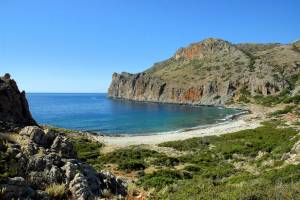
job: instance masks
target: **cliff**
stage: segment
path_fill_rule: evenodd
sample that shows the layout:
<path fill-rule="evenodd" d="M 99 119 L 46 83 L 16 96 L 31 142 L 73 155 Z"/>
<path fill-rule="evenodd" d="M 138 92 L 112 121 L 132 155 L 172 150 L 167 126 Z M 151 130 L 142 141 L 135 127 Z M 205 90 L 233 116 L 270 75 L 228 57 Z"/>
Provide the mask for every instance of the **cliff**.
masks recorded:
<path fill-rule="evenodd" d="M 240 44 L 235 44 L 219 39 L 210 38 L 190 45 L 188 47 L 179 49 L 172 57 L 162 62 L 156 63 L 150 68 L 141 73 L 133 74 L 123 72 L 120 74 L 114 73 L 112 77 L 112 81 L 108 91 L 109 97 L 127 99 L 139 101 L 149 101 L 175 103 L 222 105 L 230 101 L 238 100 L 243 93 L 248 93 L 252 96 L 260 95 L 264 96 L 271 95 L 276 95 L 285 90 L 292 91 L 298 82 L 300 66 L 300 45 L 299 41 L 289 44 L 254 44 L 250 43 Z"/>
<path fill-rule="evenodd" d="M 11 79 L 9 74 L 6 74 L 2 77 L 0 77 L 0 130 L 8 130 L 8 129 L 12 130 L 20 128 L 31 125 L 36 125 L 35 121 L 32 117 L 29 108 L 28 103 L 26 99 L 25 92 L 20 92 L 15 81 Z"/>
<path fill-rule="evenodd" d="M 127 194 L 127 187 L 125 181 L 108 172 L 101 171 L 97 171 L 91 166 L 87 164 L 81 155 L 83 150 L 89 149 L 100 152 L 101 143 L 91 140 L 84 133 L 69 131 L 64 131 L 59 129 L 38 127 L 35 121 L 31 116 L 26 98 L 24 92 L 20 92 L 15 81 L 11 79 L 9 73 L 0 78 L 0 185 L 0 199 L 6 200 L 17 199 L 47 200 L 54 199 L 76 199 L 80 200 L 99 199 L 124 199 Z M 98 155 L 93 154 L 90 158 L 97 158 Z M 81 145 L 85 147 L 80 149 Z M 87 156 L 90 154 L 83 154 Z"/>

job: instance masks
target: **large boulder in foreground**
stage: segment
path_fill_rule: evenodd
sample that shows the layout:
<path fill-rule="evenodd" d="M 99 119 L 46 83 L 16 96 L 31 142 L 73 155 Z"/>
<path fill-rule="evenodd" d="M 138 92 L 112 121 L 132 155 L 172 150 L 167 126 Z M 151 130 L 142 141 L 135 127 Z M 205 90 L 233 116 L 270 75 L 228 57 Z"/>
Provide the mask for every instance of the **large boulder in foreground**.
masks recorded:
<path fill-rule="evenodd" d="M 25 92 L 20 92 L 16 83 L 13 79 L 11 79 L 9 74 L 6 74 L 2 77 L 0 77 L 0 131 L 10 131 L 27 126 L 32 125 L 36 125 L 35 121 L 32 117 L 29 108 L 28 103 L 26 99 Z"/>

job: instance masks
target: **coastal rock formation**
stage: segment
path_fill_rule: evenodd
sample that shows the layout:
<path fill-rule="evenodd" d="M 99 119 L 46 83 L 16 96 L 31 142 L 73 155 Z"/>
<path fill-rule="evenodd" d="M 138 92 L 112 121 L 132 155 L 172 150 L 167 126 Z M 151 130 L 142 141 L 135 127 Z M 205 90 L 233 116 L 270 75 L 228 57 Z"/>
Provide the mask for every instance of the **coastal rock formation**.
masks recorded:
<path fill-rule="evenodd" d="M 79 158 L 71 140 L 66 133 L 55 130 L 45 129 L 39 127 L 31 116 L 26 98 L 24 92 L 19 92 L 18 88 L 15 81 L 10 79 L 10 75 L 8 74 L 0 78 L 0 118 L 1 122 L 0 137 L 0 200 L 23 199 L 43 200 L 58 199 L 76 199 L 83 200 L 100 199 L 104 197 L 109 193 L 109 198 L 118 199 L 124 199 L 127 194 L 127 189 L 126 182 L 107 172 L 98 172 Z M 74 138 L 81 137 L 75 134 Z"/>
<path fill-rule="evenodd" d="M 44 130 L 36 126 L 29 126 L 22 129 L 19 133 L 17 142 L 9 142 L 5 144 L 6 148 L 2 148 L 0 152 L 2 154 L 5 152 L 6 157 L 11 166 L 13 165 L 13 171 L 14 177 L 5 179 L 0 177 L 0 189 L 4 188 L 4 192 L 0 193 L 0 199 L 59 199 L 49 193 L 45 192 L 51 186 L 64 187 L 60 198 L 67 199 L 77 199 L 82 200 L 93 199 L 103 197 L 105 192 L 109 190 L 112 195 L 121 198 L 127 195 L 127 190 L 125 182 L 111 174 L 106 172 L 97 172 L 91 167 L 77 158 L 71 143 L 64 133 L 55 132 L 48 130 Z"/>
<path fill-rule="evenodd" d="M 29 108 L 28 103 L 26 99 L 25 92 L 20 92 L 17 86 L 15 81 L 11 79 L 9 74 L 6 74 L 2 77 L 0 77 L 0 130 L 14 130 L 25 126 L 32 125 L 36 125 L 36 123 L 32 117 Z"/>
<path fill-rule="evenodd" d="M 260 95 L 275 95 L 285 90 L 292 91 L 299 78 L 300 66 L 300 60 L 299 41 L 288 45 L 280 44 L 235 44 L 219 39 L 210 38 L 178 50 L 173 57 L 165 61 L 155 64 L 147 70 L 136 74 L 132 74 L 124 72 L 120 74 L 114 73 L 112 77 L 112 81 L 108 91 L 109 97 L 127 99 L 139 101 L 147 101 L 175 103 L 222 105 L 230 101 L 235 100 L 245 93 L 253 96 Z"/>

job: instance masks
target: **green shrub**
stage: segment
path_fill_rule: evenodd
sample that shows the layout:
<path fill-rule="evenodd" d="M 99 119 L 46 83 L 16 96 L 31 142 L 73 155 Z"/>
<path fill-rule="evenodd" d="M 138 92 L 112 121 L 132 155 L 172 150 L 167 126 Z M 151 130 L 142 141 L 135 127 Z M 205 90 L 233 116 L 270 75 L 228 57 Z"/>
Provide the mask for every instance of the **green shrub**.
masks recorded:
<path fill-rule="evenodd" d="M 166 147 L 170 147 L 180 151 L 187 151 L 198 150 L 202 150 L 208 148 L 210 141 L 215 140 L 213 139 L 217 138 L 216 136 L 213 136 L 209 137 L 198 137 L 180 141 L 172 141 L 161 143 L 157 146 Z"/>
<path fill-rule="evenodd" d="M 280 184 L 276 185 L 265 183 L 248 183 L 235 185 L 229 184 L 216 184 L 212 180 L 203 179 L 197 175 L 193 179 L 179 181 L 175 184 L 170 185 L 167 189 L 158 191 L 160 192 L 153 193 L 152 199 L 170 199 L 174 200 L 191 199 L 216 200 L 227 200 L 231 199 L 242 200 L 268 200 L 279 199 L 277 200 L 286 199 L 300 199 L 300 183 L 290 184 Z"/>
<path fill-rule="evenodd" d="M 141 147 L 135 146 L 131 146 L 133 147 L 129 147 L 115 150 L 115 151 L 109 153 L 102 156 L 101 155 L 101 160 L 105 163 L 117 163 L 115 164 L 121 163 L 125 160 L 136 160 L 143 161 L 148 158 L 153 157 L 160 156 L 160 153 L 156 152 L 157 151 L 149 150 Z"/>
<path fill-rule="evenodd" d="M 282 110 L 278 110 L 270 114 L 271 116 L 275 116 L 289 113 L 293 111 L 293 109 L 297 106 L 287 106 Z"/>
<path fill-rule="evenodd" d="M 72 138 L 71 140 L 78 157 L 80 159 L 84 161 L 86 161 L 90 159 L 95 159 L 100 156 L 100 150 L 103 145 L 102 143 L 96 142 L 84 137 L 80 137 L 78 138 Z"/>
<path fill-rule="evenodd" d="M 152 163 L 153 165 L 160 166 L 165 166 L 170 167 L 178 165 L 180 161 L 179 160 L 178 158 L 165 156 L 161 156 L 155 159 L 154 160 Z"/>
<path fill-rule="evenodd" d="M 273 184 L 278 183 L 292 183 L 299 182 L 300 180 L 300 166 L 299 164 L 297 165 L 289 165 L 285 167 L 282 168 L 269 170 L 267 171 L 263 174 L 263 178 L 272 182 Z"/>
<path fill-rule="evenodd" d="M 133 171 L 144 170 L 146 168 L 146 164 L 142 161 L 132 160 L 127 160 L 122 162 L 118 165 L 118 169 L 120 170 Z"/>
<path fill-rule="evenodd" d="M 296 104 L 300 103 L 300 95 L 294 95 L 296 96 L 289 97 L 283 100 L 283 103 L 292 103 Z"/>
<path fill-rule="evenodd" d="M 192 175 L 190 173 L 177 171 L 175 170 L 159 170 L 161 171 L 157 171 L 151 174 L 148 174 L 141 178 L 140 180 L 140 184 L 146 188 L 153 188 L 160 189 L 166 186 L 176 182 L 176 181 L 186 179 L 191 179 L 192 177 Z"/>

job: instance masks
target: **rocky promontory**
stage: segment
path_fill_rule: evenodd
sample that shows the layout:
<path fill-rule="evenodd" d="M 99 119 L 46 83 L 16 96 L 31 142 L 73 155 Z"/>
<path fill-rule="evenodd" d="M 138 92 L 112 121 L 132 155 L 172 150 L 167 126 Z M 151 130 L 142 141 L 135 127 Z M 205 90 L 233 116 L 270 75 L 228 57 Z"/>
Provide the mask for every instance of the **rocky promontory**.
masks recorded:
<path fill-rule="evenodd" d="M 229 102 L 238 100 L 245 94 L 253 96 L 261 96 L 276 95 L 284 91 L 288 91 L 292 93 L 298 83 L 300 68 L 300 52 L 299 41 L 289 44 L 255 44 L 251 43 L 237 44 L 233 44 L 227 41 L 220 39 L 209 38 L 200 42 L 189 45 L 188 47 L 179 49 L 172 57 L 166 60 L 155 64 L 150 68 L 143 72 L 134 74 L 124 72 L 120 74 L 114 73 L 112 77 L 112 81 L 108 91 L 109 97 L 141 101 L 148 101 L 172 103 L 204 104 L 215 105 L 223 105 Z"/>
<path fill-rule="evenodd" d="M 15 81 L 11 78 L 9 74 L 6 74 L 2 77 L 0 77 L 0 130 L 5 130 L 9 129 L 12 130 L 16 129 L 21 128 L 27 125 L 38 125 L 32 117 L 29 108 L 28 103 L 26 99 L 25 92 L 20 92 Z"/>
<path fill-rule="evenodd" d="M 20 92 L 15 81 L 11 79 L 9 74 L 6 75 L 0 79 L 0 150 L 0 199 L 6 200 L 17 199 L 49 200 L 52 199 L 77 199 L 82 200 L 103 199 L 124 199 L 127 194 L 127 187 L 125 181 L 106 171 L 97 171 L 78 156 L 81 152 L 76 150 L 74 146 L 74 141 L 88 140 L 82 139 L 83 135 L 71 131 L 65 132 L 39 126 L 37 124 L 31 116 L 26 98 L 24 92 Z"/>

